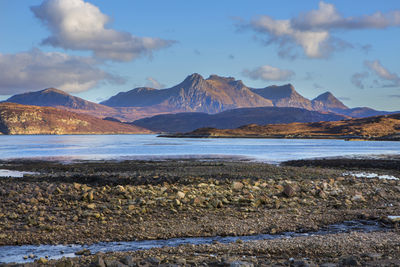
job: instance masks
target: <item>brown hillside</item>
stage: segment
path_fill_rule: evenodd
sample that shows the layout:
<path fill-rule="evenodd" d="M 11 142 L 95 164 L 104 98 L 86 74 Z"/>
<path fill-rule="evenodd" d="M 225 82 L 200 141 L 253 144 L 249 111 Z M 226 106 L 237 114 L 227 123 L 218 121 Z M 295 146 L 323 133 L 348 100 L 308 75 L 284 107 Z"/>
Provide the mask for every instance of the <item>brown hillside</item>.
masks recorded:
<path fill-rule="evenodd" d="M 50 107 L 45 107 L 31 106 L 12 103 L 0 103 L 0 133 L 3 134 L 127 134 L 150 133 L 152 132 L 140 127 L 104 120 L 88 115 L 75 113 Z"/>
<path fill-rule="evenodd" d="M 344 120 L 340 121 L 328 122 L 300 123 L 280 124 L 274 124 L 263 126 L 253 124 L 244 126 L 234 129 L 226 129 L 202 128 L 186 134 L 184 136 L 205 137 L 265 137 L 270 138 L 274 137 L 297 138 L 350 138 L 373 139 L 400 140 L 400 114 L 394 114 L 390 115 L 378 116 L 359 119 Z"/>

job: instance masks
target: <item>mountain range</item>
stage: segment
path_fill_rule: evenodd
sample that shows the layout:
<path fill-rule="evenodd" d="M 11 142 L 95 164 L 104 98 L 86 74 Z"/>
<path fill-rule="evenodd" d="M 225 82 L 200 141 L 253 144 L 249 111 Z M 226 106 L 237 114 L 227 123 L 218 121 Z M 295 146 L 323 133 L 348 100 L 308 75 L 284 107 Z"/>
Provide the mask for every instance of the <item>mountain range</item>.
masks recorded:
<path fill-rule="evenodd" d="M 311 100 L 304 97 L 296 91 L 293 85 L 289 84 L 279 86 L 274 85 L 263 88 L 252 88 L 245 85 L 240 80 L 236 80 L 232 77 L 224 77 L 212 75 L 205 79 L 201 75 L 194 73 L 185 78 L 182 82 L 170 88 L 164 89 L 157 89 L 146 87 L 136 88 L 126 92 L 121 92 L 98 104 L 69 94 L 55 88 L 50 88 L 39 91 L 15 95 L 4 101 L 26 105 L 57 108 L 76 113 L 84 114 L 103 119 L 132 123 L 156 131 L 166 131 L 170 132 L 189 131 L 201 127 L 231 128 L 252 123 L 262 124 L 279 123 L 326 121 L 390 114 L 392 112 L 380 111 L 365 107 L 350 108 L 345 105 L 330 92 L 326 92 Z"/>
<path fill-rule="evenodd" d="M 113 117 L 123 121 L 130 121 L 161 114 L 185 112 L 201 112 L 213 114 L 232 109 L 248 107 L 295 107 L 309 110 L 334 112 L 352 117 L 360 117 L 389 114 L 389 112 L 375 110 L 368 108 L 349 108 L 328 91 L 311 100 L 300 95 L 291 84 L 279 86 L 274 85 L 259 89 L 247 87 L 242 81 L 229 77 L 221 77 L 213 74 L 205 80 L 200 74 L 194 73 L 175 86 L 165 89 L 157 89 L 146 87 L 136 88 L 126 92 L 121 92 L 98 104 L 70 95 L 63 91 L 52 88 L 39 91 L 15 95 L 5 101 L 10 102 L 31 105 L 57 107 L 80 113 L 90 114 L 99 117 Z"/>

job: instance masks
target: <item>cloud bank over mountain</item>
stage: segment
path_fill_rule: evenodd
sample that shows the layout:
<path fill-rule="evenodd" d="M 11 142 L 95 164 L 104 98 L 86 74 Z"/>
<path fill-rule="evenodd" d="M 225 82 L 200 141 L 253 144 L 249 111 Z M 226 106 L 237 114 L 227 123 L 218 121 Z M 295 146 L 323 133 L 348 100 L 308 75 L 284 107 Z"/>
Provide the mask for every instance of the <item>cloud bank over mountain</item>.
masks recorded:
<path fill-rule="evenodd" d="M 59 88 L 68 92 L 81 92 L 89 89 L 95 86 L 101 82 L 118 83 L 124 83 L 123 78 L 106 72 L 97 67 L 96 62 L 92 58 L 77 56 L 72 56 L 64 53 L 56 52 L 44 52 L 36 48 L 29 51 L 13 54 L 0 54 L 0 95 L 7 95 L 50 87 L 54 87 Z"/>

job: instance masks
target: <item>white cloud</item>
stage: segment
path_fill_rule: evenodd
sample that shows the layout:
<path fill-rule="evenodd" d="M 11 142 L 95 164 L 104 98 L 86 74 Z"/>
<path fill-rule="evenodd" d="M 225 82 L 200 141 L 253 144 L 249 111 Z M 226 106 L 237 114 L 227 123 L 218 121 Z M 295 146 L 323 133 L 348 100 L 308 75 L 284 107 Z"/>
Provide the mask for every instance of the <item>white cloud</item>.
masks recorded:
<path fill-rule="evenodd" d="M 380 78 L 378 79 L 374 79 L 372 83 L 369 87 L 400 87 L 400 76 L 396 73 L 391 72 L 381 64 L 382 63 L 378 60 L 369 61 L 364 61 L 364 65 L 368 70 L 370 72 L 362 72 L 353 74 L 351 78 L 351 82 L 356 86 L 362 89 L 366 88 L 365 87 L 366 80 L 372 73 Z M 384 85 L 382 81 L 386 82 Z"/>
<path fill-rule="evenodd" d="M 359 72 L 361 73 L 356 73 L 352 75 L 351 80 L 352 84 L 353 84 L 357 87 L 361 89 L 363 89 L 365 88 L 364 81 L 369 75 L 369 73 L 367 72 Z"/>
<path fill-rule="evenodd" d="M 396 26 L 400 26 L 400 10 L 391 11 L 387 13 L 377 12 L 370 15 L 365 15 L 358 17 L 343 17 L 336 9 L 334 5 L 321 1 L 319 4 L 319 9 L 309 11 L 291 19 L 277 20 L 267 15 L 260 16 L 247 23 L 242 22 L 240 26 L 251 29 L 262 34 L 267 34 L 268 38 L 266 44 L 277 43 L 280 56 L 294 58 L 293 51 L 293 47 L 300 47 L 308 58 L 320 58 L 329 56 L 333 51 L 351 47 L 354 47 L 345 41 L 332 36 L 333 30 L 376 29 L 381 29 Z"/>
<path fill-rule="evenodd" d="M 303 31 L 294 29 L 291 24 L 289 20 L 275 20 L 270 17 L 265 15 L 258 18 L 252 21 L 250 25 L 254 29 L 259 32 L 269 34 L 270 36 L 269 42 L 278 42 L 283 50 L 284 46 L 290 42 L 294 42 L 299 45 L 303 48 L 304 52 L 308 57 L 314 58 L 323 57 L 321 46 L 322 47 L 324 42 L 326 42 L 329 38 L 329 33 L 326 31 Z"/>
<path fill-rule="evenodd" d="M 147 83 L 146 81 L 146 86 L 149 87 L 157 89 L 165 88 L 165 85 L 156 80 L 155 78 L 151 77 L 147 77 L 146 79 Z"/>
<path fill-rule="evenodd" d="M 379 60 L 375 60 L 373 61 L 365 61 L 364 64 L 367 67 L 374 73 L 382 79 L 384 80 L 391 81 L 398 85 L 400 85 L 400 77 L 396 73 L 392 73 L 381 64 Z"/>
<path fill-rule="evenodd" d="M 103 81 L 114 83 L 123 83 L 122 78 L 110 74 L 98 68 L 93 66 L 93 59 L 85 57 L 71 56 L 63 53 L 53 52 L 43 52 L 37 48 L 30 51 L 13 54 L 0 54 L 0 95 L 9 95 L 28 91 L 29 90 L 37 90 L 52 87 L 58 88 L 70 92 L 79 92 L 87 90 L 95 86 L 99 83 Z"/>
<path fill-rule="evenodd" d="M 368 29 L 372 28 L 377 29 L 381 29 L 394 26 L 400 26 L 400 10 L 395 10 L 385 13 L 379 11 L 369 15 L 365 15 L 357 17 L 344 17 L 339 13 L 334 5 L 321 1 L 319 4 L 319 9 L 310 11 L 302 14 L 297 18 L 292 19 L 291 23 L 296 28 L 305 30 L 316 29 L 322 29 L 326 30 L 331 29 Z"/>
<path fill-rule="evenodd" d="M 138 37 L 126 32 L 117 31 L 107 27 L 110 21 L 109 17 L 101 12 L 97 6 L 82 0 L 44 0 L 43 4 L 36 6 L 32 6 L 31 9 L 35 16 L 43 22 L 48 28 L 51 31 L 52 35 L 42 41 L 43 44 L 74 50 L 92 51 L 96 57 L 116 61 L 130 61 L 142 55 L 150 55 L 153 51 L 170 46 L 174 42 L 158 38 Z"/>
<path fill-rule="evenodd" d="M 241 73 L 246 76 L 254 80 L 260 79 L 266 81 L 284 81 L 289 79 L 295 75 L 294 71 L 280 69 L 278 68 L 267 65 L 263 65 L 265 66 L 258 67 L 252 70 L 248 70 L 246 69 Z"/>

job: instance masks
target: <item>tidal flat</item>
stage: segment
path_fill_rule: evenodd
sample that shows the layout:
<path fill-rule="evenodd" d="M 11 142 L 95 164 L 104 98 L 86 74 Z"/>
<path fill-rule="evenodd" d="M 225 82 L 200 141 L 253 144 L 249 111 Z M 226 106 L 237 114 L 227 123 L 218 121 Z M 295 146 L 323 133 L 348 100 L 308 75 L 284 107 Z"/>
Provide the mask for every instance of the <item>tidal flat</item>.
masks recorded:
<path fill-rule="evenodd" d="M 353 220 L 363 220 L 378 221 L 387 226 L 387 231 L 366 233 L 340 233 L 321 236 L 308 236 L 285 239 L 202 245 L 186 245 L 131 252 L 102 253 L 69 259 L 53 260 L 39 259 L 34 263 L 24 263 L 32 266 L 41 264 L 65 266 L 106 266 L 119 263 L 131 266 L 155 266 L 163 264 L 229 266 L 238 262 L 249 265 L 232 265 L 243 266 L 274 264 L 301 266 L 293 264 L 335 264 L 330 266 L 354 264 L 365 265 L 369 264 L 393 266 L 400 263 L 400 233 L 397 227 L 398 222 L 391 221 L 388 216 L 400 216 L 400 180 L 342 176 L 347 171 L 372 171 L 400 177 L 397 163 L 381 165 L 377 164 L 367 169 L 365 164 L 355 164 L 356 160 L 348 159 L 352 166 L 347 166 L 342 162 L 336 165 L 303 161 L 295 166 L 279 166 L 262 163 L 239 161 L 203 161 L 187 160 L 146 161 L 93 161 L 64 164 L 57 162 L 25 160 L 1 161 L 0 168 L 4 169 L 40 173 L 19 178 L 0 178 L 0 245 L 55 244 L 90 244 L 100 242 L 165 239 L 183 237 L 239 236 L 262 234 L 278 234 L 284 232 L 305 232 L 316 231 L 328 225 Z"/>

